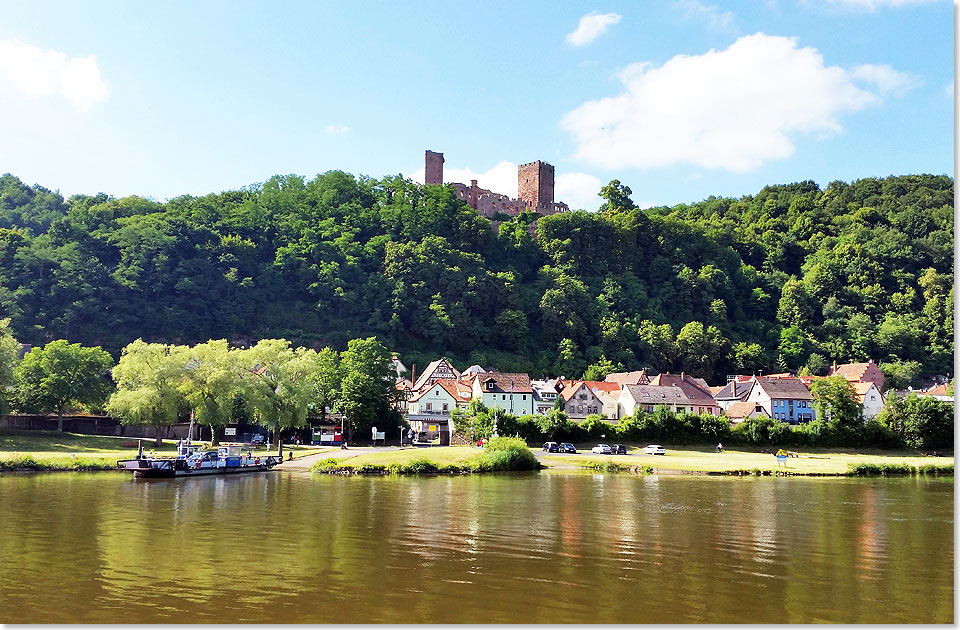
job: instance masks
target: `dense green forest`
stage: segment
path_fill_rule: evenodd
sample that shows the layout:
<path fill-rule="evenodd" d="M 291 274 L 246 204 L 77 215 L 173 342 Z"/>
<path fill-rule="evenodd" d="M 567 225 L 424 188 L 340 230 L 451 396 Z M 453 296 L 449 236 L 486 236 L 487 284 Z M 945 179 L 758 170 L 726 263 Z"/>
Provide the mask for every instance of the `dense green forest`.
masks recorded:
<path fill-rule="evenodd" d="M 632 204 L 630 189 L 616 181 L 603 188 L 600 212 L 575 211 L 538 219 L 535 238 L 528 228 L 533 214 L 493 224 L 457 199 L 451 187 L 421 186 L 401 177 L 366 178 L 331 170 L 313 179 L 281 175 L 245 189 L 200 197 L 183 196 L 161 203 L 138 197 L 114 198 L 105 194 L 69 198 L 4 174 L 0 179 L 0 317 L 11 317 L 13 334 L 23 343 L 40 344 L 56 339 L 102 346 L 115 356 L 132 340 L 190 344 L 223 337 L 242 344 L 279 336 L 303 346 L 345 348 L 349 339 L 376 335 L 410 366 L 445 354 L 459 364 L 493 365 L 502 370 L 571 376 L 615 368 L 687 371 L 716 382 L 729 373 L 805 368 L 821 374 L 829 363 L 875 359 L 891 374 L 951 374 L 953 346 L 953 180 L 948 176 L 915 175 L 830 183 L 824 190 L 812 181 L 763 188 L 757 195 L 641 210 Z"/>

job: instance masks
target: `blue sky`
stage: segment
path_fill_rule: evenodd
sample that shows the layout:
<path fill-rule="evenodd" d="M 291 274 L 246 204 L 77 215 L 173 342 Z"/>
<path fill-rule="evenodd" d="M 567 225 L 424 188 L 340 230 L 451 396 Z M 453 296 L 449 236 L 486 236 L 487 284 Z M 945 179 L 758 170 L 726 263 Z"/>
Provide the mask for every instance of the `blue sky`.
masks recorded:
<path fill-rule="evenodd" d="M 516 196 L 516 164 L 541 159 L 557 167 L 557 198 L 579 208 L 596 209 L 598 188 L 615 177 L 632 188 L 634 201 L 646 206 L 756 193 L 765 185 L 813 179 L 825 187 L 830 181 L 913 173 L 954 174 L 953 3 L 918 0 L 781 0 L 714 3 L 698 0 L 634 2 L 356 2 L 7 2 L 0 23 L 0 170 L 69 195 L 79 193 L 139 194 L 159 200 L 239 188 L 281 174 L 313 175 L 333 169 L 377 177 L 398 173 L 422 179 L 424 149 L 444 152 L 449 182 L 477 178 L 481 186 Z"/>

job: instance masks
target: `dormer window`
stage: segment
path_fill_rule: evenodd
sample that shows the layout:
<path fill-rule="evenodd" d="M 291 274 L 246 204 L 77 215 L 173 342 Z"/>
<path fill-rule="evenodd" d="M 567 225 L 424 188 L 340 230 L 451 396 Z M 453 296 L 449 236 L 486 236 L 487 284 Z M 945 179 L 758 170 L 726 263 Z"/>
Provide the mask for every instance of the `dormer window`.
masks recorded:
<path fill-rule="evenodd" d="M 495 382 L 492 380 L 486 382 L 486 389 L 489 391 L 493 391 Z"/>

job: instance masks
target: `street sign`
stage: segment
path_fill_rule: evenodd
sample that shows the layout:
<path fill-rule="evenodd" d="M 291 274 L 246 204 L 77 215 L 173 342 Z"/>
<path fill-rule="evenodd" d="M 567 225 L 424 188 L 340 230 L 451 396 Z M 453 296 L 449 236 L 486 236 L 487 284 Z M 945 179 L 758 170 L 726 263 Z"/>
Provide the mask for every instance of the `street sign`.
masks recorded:
<path fill-rule="evenodd" d="M 224 435 L 227 436 L 235 436 L 236 434 L 236 427 L 226 427 L 224 430 Z"/>

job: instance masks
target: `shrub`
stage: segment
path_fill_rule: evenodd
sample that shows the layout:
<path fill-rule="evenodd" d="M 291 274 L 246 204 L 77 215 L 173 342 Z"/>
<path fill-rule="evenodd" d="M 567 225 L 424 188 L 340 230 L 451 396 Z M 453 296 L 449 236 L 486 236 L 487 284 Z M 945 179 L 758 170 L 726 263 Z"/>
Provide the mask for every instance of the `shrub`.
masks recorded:
<path fill-rule="evenodd" d="M 489 470 L 500 471 L 533 470 L 537 469 L 541 466 L 538 461 L 523 439 L 518 437 L 500 437 L 491 439 L 484 450 L 483 457 L 489 464 Z"/>
<path fill-rule="evenodd" d="M 916 473 L 916 469 L 908 464 L 894 463 L 881 464 L 875 463 L 861 463 L 857 464 L 850 464 L 848 468 L 848 474 L 854 476 L 879 476 L 902 475 L 911 475 Z"/>

